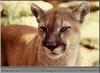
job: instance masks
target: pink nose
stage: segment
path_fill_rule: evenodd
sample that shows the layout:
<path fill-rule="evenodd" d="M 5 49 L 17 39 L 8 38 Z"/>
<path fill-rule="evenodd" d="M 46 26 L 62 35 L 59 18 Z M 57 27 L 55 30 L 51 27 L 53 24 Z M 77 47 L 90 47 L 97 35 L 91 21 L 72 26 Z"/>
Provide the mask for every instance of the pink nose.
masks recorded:
<path fill-rule="evenodd" d="M 56 43 L 46 43 L 45 46 L 46 47 L 52 51 L 53 51 L 53 48 L 54 50 L 57 46 Z"/>
<path fill-rule="evenodd" d="M 44 46 L 51 50 L 52 52 L 53 50 L 54 49 L 58 46 L 57 39 L 55 36 L 51 35 L 52 36 L 47 37 L 44 42 Z"/>
<path fill-rule="evenodd" d="M 55 41 L 51 41 L 50 39 L 50 41 L 48 40 L 44 42 L 44 46 L 51 50 L 52 51 L 57 47 L 57 43 Z"/>

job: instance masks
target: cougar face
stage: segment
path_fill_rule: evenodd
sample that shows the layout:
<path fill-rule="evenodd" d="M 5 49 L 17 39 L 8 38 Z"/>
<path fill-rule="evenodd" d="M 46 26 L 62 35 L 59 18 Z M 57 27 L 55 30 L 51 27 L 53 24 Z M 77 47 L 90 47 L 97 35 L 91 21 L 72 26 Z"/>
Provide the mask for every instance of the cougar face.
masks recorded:
<path fill-rule="evenodd" d="M 51 10 L 43 14 L 40 19 L 38 19 L 39 24 L 38 28 L 40 36 L 42 39 L 42 44 L 45 49 L 50 55 L 54 55 L 55 56 L 63 54 L 68 48 L 69 50 L 71 46 L 76 44 L 78 41 L 80 34 L 79 26 L 80 28 L 80 26 L 73 16 L 70 12 L 71 11 L 68 11 L 64 9 L 54 9 L 52 10 Z"/>
<path fill-rule="evenodd" d="M 43 48 L 44 46 L 44 51 L 46 52 L 48 56 L 54 58 L 52 57 L 56 58 L 55 57 L 57 58 L 61 56 L 67 51 L 79 43 L 80 35 L 80 25 L 83 21 L 84 20 L 84 16 L 87 14 L 87 10 L 86 10 L 87 8 L 84 10 L 84 6 L 87 7 L 87 6 L 86 5 L 88 4 L 85 4 L 81 5 L 72 10 L 64 8 L 58 8 L 52 9 L 46 12 L 45 12 L 41 9 L 37 7 L 39 6 L 33 5 L 31 9 L 33 14 L 34 14 L 37 19 L 38 23 L 39 23 L 38 28 L 39 35 L 41 39 L 42 43 Z M 81 9 L 82 10 L 83 9 L 82 13 L 79 13 Z"/>

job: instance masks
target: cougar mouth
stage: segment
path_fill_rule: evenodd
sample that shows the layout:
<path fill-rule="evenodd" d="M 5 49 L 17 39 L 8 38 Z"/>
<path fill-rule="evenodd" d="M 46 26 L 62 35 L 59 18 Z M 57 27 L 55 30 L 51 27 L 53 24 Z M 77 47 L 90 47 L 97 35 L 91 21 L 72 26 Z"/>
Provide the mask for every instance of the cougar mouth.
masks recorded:
<path fill-rule="evenodd" d="M 66 46 L 62 45 L 61 45 L 57 47 L 52 50 L 49 49 L 45 47 L 45 49 L 47 56 L 51 58 L 56 58 L 54 59 L 61 57 L 64 53 L 66 49 Z"/>

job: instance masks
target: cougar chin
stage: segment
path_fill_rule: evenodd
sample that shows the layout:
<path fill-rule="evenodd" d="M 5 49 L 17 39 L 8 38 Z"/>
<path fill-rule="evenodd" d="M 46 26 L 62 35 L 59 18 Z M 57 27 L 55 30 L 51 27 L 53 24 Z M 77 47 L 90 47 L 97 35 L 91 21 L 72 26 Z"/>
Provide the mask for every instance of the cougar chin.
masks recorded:
<path fill-rule="evenodd" d="M 49 58 L 53 59 L 57 59 L 63 56 L 63 55 L 65 51 L 66 50 L 63 50 L 62 46 L 60 46 L 56 48 L 52 51 L 51 51 L 48 49 L 44 47 L 46 53 Z"/>

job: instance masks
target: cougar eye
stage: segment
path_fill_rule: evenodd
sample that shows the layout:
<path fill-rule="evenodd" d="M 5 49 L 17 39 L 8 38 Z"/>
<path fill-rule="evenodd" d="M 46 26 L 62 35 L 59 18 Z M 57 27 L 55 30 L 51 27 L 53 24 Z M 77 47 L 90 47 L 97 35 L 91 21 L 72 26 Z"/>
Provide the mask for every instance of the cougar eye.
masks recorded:
<path fill-rule="evenodd" d="M 41 28 L 40 26 L 40 31 L 47 32 L 47 27 L 42 26 Z"/>
<path fill-rule="evenodd" d="M 65 26 L 61 28 L 60 31 L 62 32 L 66 31 L 72 27 L 69 26 Z"/>

